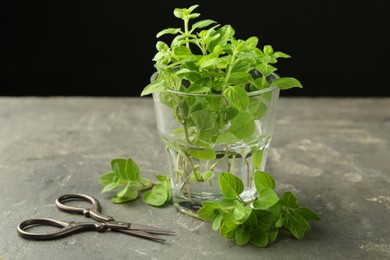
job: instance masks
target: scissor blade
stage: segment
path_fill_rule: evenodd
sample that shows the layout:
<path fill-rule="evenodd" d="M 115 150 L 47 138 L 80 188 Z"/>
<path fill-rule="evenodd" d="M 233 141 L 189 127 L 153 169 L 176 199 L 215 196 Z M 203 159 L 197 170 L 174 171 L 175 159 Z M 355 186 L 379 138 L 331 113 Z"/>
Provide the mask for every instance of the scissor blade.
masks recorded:
<path fill-rule="evenodd" d="M 146 232 L 140 230 L 122 229 L 116 229 L 116 231 L 124 233 L 129 235 L 133 235 L 138 237 L 145 238 L 151 240 L 153 240 L 159 242 L 164 242 L 167 240 L 163 238 L 162 238 Z"/>
<path fill-rule="evenodd" d="M 129 227 L 127 227 L 131 230 L 138 230 L 153 234 L 174 234 L 175 232 L 171 230 L 155 227 L 150 226 L 146 225 L 139 224 L 129 223 Z"/>

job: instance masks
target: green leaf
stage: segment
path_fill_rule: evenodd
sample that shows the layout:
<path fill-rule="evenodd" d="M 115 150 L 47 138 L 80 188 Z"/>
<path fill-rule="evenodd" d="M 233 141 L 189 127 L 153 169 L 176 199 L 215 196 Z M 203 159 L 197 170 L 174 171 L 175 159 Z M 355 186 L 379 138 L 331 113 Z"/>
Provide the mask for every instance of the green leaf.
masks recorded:
<path fill-rule="evenodd" d="M 185 152 L 189 154 L 192 157 L 201 160 L 213 160 L 216 158 L 216 154 L 214 150 L 212 149 L 202 149 L 204 150 L 196 149 L 185 149 Z"/>
<path fill-rule="evenodd" d="M 118 182 L 111 182 L 113 183 L 106 184 L 106 186 L 102 189 L 101 193 L 103 193 L 113 190 L 117 188 L 119 184 Z"/>
<path fill-rule="evenodd" d="M 282 78 L 274 79 L 272 82 L 272 84 L 277 86 L 279 88 L 283 90 L 289 89 L 295 87 L 303 88 L 301 87 L 303 87 L 301 83 L 296 79 L 291 77 L 284 77 Z"/>
<path fill-rule="evenodd" d="M 234 223 L 238 225 L 242 224 L 247 221 L 252 211 L 252 208 L 249 206 L 245 206 L 241 204 L 242 203 L 236 200 L 234 203 L 235 206 L 232 212 L 231 213 L 231 218 Z"/>
<path fill-rule="evenodd" d="M 193 5 L 188 8 L 188 10 L 190 13 L 194 10 L 200 5 L 197 4 L 195 5 Z"/>
<path fill-rule="evenodd" d="M 223 67 L 224 67 L 228 64 L 227 63 L 226 59 L 222 58 L 212 58 L 208 59 L 202 60 L 202 62 L 199 62 L 200 66 L 200 68 L 204 69 L 212 66 Z"/>
<path fill-rule="evenodd" d="M 207 201 L 203 201 L 202 203 L 202 207 L 198 210 L 197 215 L 200 218 L 208 221 L 212 221 L 216 218 L 218 214 L 216 212 L 219 208 L 219 204 L 216 202 Z"/>
<path fill-rule="evenodd" d="M 283 219 L 284 216 L 282 214 L 275 224 L 275 227 L 279 228 L 283 226 L 284 223 L 283 222 L 284 217 Z"/>
<path fill-rule="evenodd" d="M 294 209 L 294 212 L 299 215 L 303 217 L 308 221 L 313 220 L 313 221 L 317 221 L 321 220 L 320 216 L 313 211 L 309 208 L 305 207 L 301 207 Z"/>
<path fill-rule="evenodd" d="M 195 111 L 190 114 L 190 117 L 193 123 L 199 130 L 200 131 L 207 131 L 213 129 L 216 125 L 217 114 L 215 112 L 204 110 L 197 110 L 199 111 Z"/>
<path fill-rule="evenodd" d="M 164 175 L 156 175 L 156 177 L 155 175 L 156 179 L 160 181 L 161 182 L 169 182 L 169 177 Z"/>
<path fill-rule="evenodd" d="M 257 46 L 258 42 L 258 38 L 255 36 L 253 36 L 249 38 L 245 41 L 245 45 L 250 48 L 255 48 Z"/>
<path fill-rule="evenodd" d="M 234 175 L 227 172 L 222 172 L 219 177 L 219 183 L 221 192 L 226 198 L 230 198 L 231 199 L 235 198 L 244 191 L 244 187 L 243 183 L 240 178 Z"/>
<path fill-rule="evenodd" d="M 252 81 L 252 77 L 249 73 L 245 72 L 233 72 L 232 74 L 231 72 L 228 82 L 229 83 L 233 85 L 243 86 L 248 83 Z M 239 89 L 244 89 L 242 88 L 241 88 Z"/>
<path fill-rule="evenodd" d="M 204 20 L 202 20 L 197 22 L 192 25 L 192 29 L 201 28 L 203 28 L 215 23 L 216 23 L 215 21 L 208 19 Z"/>
<path fill-rule="evenodd" d="M 244 228 L 243 227 L 239 227 L 235 232 L 235 239 L 236 243 L 238 246 L 242 246 L 248 243 L 252 237 L 253 235 L 252 231 Z"/>
<path fill-rule="evenodd" d="M 252 164 L 254 169 L 256 170 L 261 167 L 263 159 L 263 150 L 259 150 L 261 149 L 254 151 L 252 155 Z"/>
<path fill-rule="evenodd" d="M 167 51 L 169 48 L 169 46 L 165 43 L 161 41 L 158 41 L 156 44 L 156 49 L 159 51 Z"/>
<path fill-rule="evenodd" d="M 231 120 L 231 124 L 228 130 L 228 131 L 236 136 L 241 139 L 245 139 L 246 138 L 251 137 L 254 132 L 256 127 L 255 122 L 249 113 L 245 112 L 241 112 Z"/>
<path fill-rule="evenodd" d="M 138 165 L 130 158 L 129 157 L 126 161 L 125 166 L 123 179 L 127 179 L 131 181 L 139 181 L 140 177 L 140 171 Z"/>
<path fill-rule="evenodd" d="M 279 58 L 291 58 L 291 56 L 285 53 L 278 51 L 276 52 L 274 52 L 271 56 L 276 59 Z"/>
<path fill-rule="evenodd" d="M 254 228 L 258 225 L 257 217 L 255 213 L 255 210 L 257 209 L 252 209 L 251 213 L 245 222 L 242 226 L 244 226 Z"/>
<path fill-rule="evenodd" d="M 233 238 L 234 236 L 235 230 L 236 230 L 238 226 L 232 221 L 231 216 L 230 214 L 224 214 L 220 231 L 221 236 L 227 239 Z"/>
<path fill-rule="evenodd" d="M 212 223 L 212 226 L 213 230 L 218 230 L 221 226 L 223 218 L 223 215 L 217 215 L 217 217 L 215 217 Z"/>
<path fill-rule="evenodd" d="M 174 11 L 174 16 L 178 18 L 182 18 L 181 19 L 185 17 L 186 15 L 186 13 L 184 9 L 179 8 L 175 8 Z"/>
<path fill-rule="evenodd" d="M 201 172 L 201 176 L 204 181 L 208 181 L 212 179 L 214 176 L 215 175 L 213 171 L 207 171 L 202 173 Z"/>
<path fill-rule="evenodd" d="M 179 28 L 168 28 L 163 30 L 158 33 L 157 32 L 156 38 L 158 38 L 162 36 L 162 35 L 169 34 L 176 34 L 180 32 L 182 30 Z"/>
<path fill-rule="evenodd" d="M 129 184 L 121 190 L 116 194 L 117 197 L 121 197 L 125 196 L 125 195 L 128 190 Z"/>
<path fill-rule="evenodd" d="M 229 208 L 233 206 L 234 206 L 234 201 L 236 200 L 235 198 L 233 199 L 223 198 L 219 203 L 220 208 Z"/>
<path fill-rule="evenodd" d="M 157 80 L 159 81 L 155 81 L 146 86 L 141 93 L 141 96 L 143 96 L 156 92 L 160 92 L 164 90 L 165 90 L 166 86 L 165 85 L 165 81 L 163 80 Z"/>
<path fill-rule="evenodd" d="M 275 230 L 268 231 L 268 241 L 269 239 L 268 243 L 270 243 L 274 242 L 278 235 L 278 229 L 273 229 Z"/>
<path fill-rule="evenodd" d="M 263 53 L 266 55 L 272 55 L 273 51 L 273 49 L 271 45 L 265 45 L 263 48 Z"/>
<path fill-rule="evenodd" d="M 250 239 L 250 243 L 254 245 L 259 247 L 263 247 L 267 246 L 269 241 L 268 238 L 268 234 L 266 230 L 266 229 L 263 228 L 259 226 L 254 230 L 252 238 Z"/>
<path fill-rule="evenodd" d="M 192 54 L 191 50 L 185 46 L 177 46 L 173 48 L 173 51 L 176 56 L 182 56 L 187 57 L 187 56 Z"/>
<path fill-rule="evenodd" d="M 261 64 L 259 65 L 258 65 L 257 69 L 260 71 L 263 76 L 264 77 L 265 77 L 269 76 L 272 72 L 276 71 L 276 68 L 271 65 L 267 64 Z"/>
<path fill-rule="evenodd" d="M 296 196 L 291 192 L 285 192 L 280 199 L 280 203 L 285 206 L 292 208 L 297 208 L 298 206 L 298 200 Z"/>
<path fill-rule="evenodd" d="M 263 227 L 268 229 L 272 224 L 274 220 L 274 217 L 272 212 L 268 210 L 254 208 L 253 211 L 255 213 L 257 220 L 257 226 Z"/>
<path fill-rule="evenodd" d="M 259 209 L 267 209 L 271 207 L 276 204 L 279 200 L 278 196 L 273 189 L 265 188 L 259 192 L 259 198 L 253 203 L 253 207 Z"/>
<path fill-rule="evenodd" d="M 219 37 L 208 45 L 208 50 L 211 51 L 215 48 L 216 45 L 225 46 L 226 46 L 228 40 L 232 38 L 234 36 L 235 32 L 233 28 L 229 25 L 224 25 L 224 26 L 218 29 L 217 32 L 219 35 Z"/>
<path fill-rule="evenodd" d="M 292 211 L 288 211 L 284 216 L 284 226 L 290 231 L 293 236 L 300 240 L 303 239 L 305 232 L 310 230 L 311 229 L 305 218 L 303 216 L 299 215 Z"/>
<path fill-rule="evenodd" d="M 262 77 L 258 77 L 260 78 L 257 78 L 252 82 L 257 90 L 261 90 L 269 88 L 270 86 L 269 82 Z"/>
<path fill-rule="evenodd" d="M 249 101 L 248 93 L 247 93 L 245 89 L 239 86 L 228 86 L 223 92 L 224 97 L 235 107 L 241 111 L 245 111 L 248 105 Z"/>
<path fill-rule="evenodd" d="M 116 183 L 117 181 L 117 175 L 113 172 L 108 172 L 110 173 L 105 173 L 101 175 L 100 176 L 98 180 L 101 185 L 105 186 L 113 182 Z"/>
<path fill-rule="evenodd" d="M 162 206 L 167 201 L 168 197 L 168 193 L 167 189 L 164 185 L 158 184 L 153 187 L 152 191 L 145 192 L 143 195 L 143 201 L 148 204 L 154 206 Z"/>
<path fill-rule="evenodd" d="M 272 189 L 272 191 L 275 187 L 275 183 L 274 178 L 270 175 L 262 171 L 256 171 L 254 175 L 255 186 L 258 193 L 259 193 L 264 189 Z M 259 151 L 261 151 L 260 149 Z"/>
<path fill-rule="evenodd" d="M 232 144 L 240 140 L 239 138 L 232 133 L 226 131 L 226 132 L 221 133 L 218 137 L 216 141 L 216 144 Z"/>
<path fill-rule="evenodd" d="M 115 196 L 111 198 L 111 202 L 118 204 L 118 203 L 122 203 L 134 200 L 138 198 L 138 191 L 134 190 L 127 190 L 127 192 L 122 196 L 121 197 Z"/>
<path fill-rule="evenodd" d="M 248 110 L 251 115 L 254 118 L 252 119 L 258 120 L 267 115 L 267 111 L 268 107 L 260 100 L 252 99 L 251 98 L 248 106 Z"/>
<path fill-rule="evenodd" d="M 146 178 L 139 178 L 139 182 L 141 183 L 142 187 L 142 188 L 138 190 L 143 190 L 151 188 L 153 186 L 153 182 Z"/>

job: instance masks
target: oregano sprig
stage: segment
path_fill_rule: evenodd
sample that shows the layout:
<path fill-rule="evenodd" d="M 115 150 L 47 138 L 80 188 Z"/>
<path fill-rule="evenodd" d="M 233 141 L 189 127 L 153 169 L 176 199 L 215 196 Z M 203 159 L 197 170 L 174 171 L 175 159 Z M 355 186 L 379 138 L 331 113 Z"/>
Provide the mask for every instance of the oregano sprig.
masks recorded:
<path fill-rule="evenodd" d="M 286 192 L 279 198 L 274 190 L 275 186 L 275 182 L 272 176 L 262 171 L 256 171 L 254 176 L 257 195 L 253 202 L 249 204 L 243 201 L 239 194 L 243 191 L 243 183 L 239 178 L 232 174 L 225 172 L 221 173 L 219 180 L 220 189 L 225 198 L 219 202 L 203 202 L 201 207 L 198 212 L 198 216 L 203 219 L 212 222 L 212 228 L 220 231 L 221 236 L 227 239 L 234 239 L 237 245 L 241 246 L 250 243 L 256 246 L 264 247 L 271 243 L 276 239 L 281 228 L 288 230 L 294 237 L 300 240 L 310 228 L 308 221 L 319 221 L 321 217 L 308 207 L 303 207 L 299 206 L 297 197 L 292 192 Z"/>
<path fill-rule="evenodd" d="M 148 204 L 154 206 L 162 206 L 171 200 L 171 189 L 168 176 L 158 175 L 156 177 L 159 182 L 154 184 L 150 179 L 140 177 L 140 170 L 137 164 L 130 158 L 118 158 L 112 160 L 111 163 L 112 171 L 101 175 L 99 179 L 100 184 L 104 186 L 102 193 L 116 190 L 116 194 L 110 199 L 114 203 L 122 203 L 135 200 L 139 197 L 139 192 L 152 189 L 153 190 L 144 192 L 143 197 L 143 201 Z"/>

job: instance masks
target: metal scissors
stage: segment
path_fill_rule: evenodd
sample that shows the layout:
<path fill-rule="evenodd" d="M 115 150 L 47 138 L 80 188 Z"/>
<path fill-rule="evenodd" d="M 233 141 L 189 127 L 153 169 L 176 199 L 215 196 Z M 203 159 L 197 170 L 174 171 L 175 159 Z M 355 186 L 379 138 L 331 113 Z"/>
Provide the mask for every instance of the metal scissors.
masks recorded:
<path fill-rule="evenodd" d="M 120 221 L 116 221 L 112 216 L 106 216 L 101 214 L 101 207 L 99 201 L 94 197 L 84 194 L 74 193 L 60 196 L 56 201 L 56 206 L 61 210 L 70 213 L 83 215 L 97 221 L 98 222 L 68 222 L 47 218 L 43 218 L 29 219 L 22 222 L 18 225 L 17 229 L 20 236 L 26 239 L 37 240 L 42 240 L 57 239 L 77 232 L 90 230 L 100 232 L 109 231 L 116 231 L 130 235 L 165 243 L 166 239 L 165 239 L 156 235 L 156 234 L 171 235 L 176 232 L 170 230 L 144 225 Z M 28 230 L 37 226 L 48 226 L 59 227 L 59 229 L 52 231 L 40 233 L 30 232 Z M 69 205 L 64 204 L 70 201 L 85 201 L 91 203 L 91 207 L 87 208 L 69 206 Z"/>

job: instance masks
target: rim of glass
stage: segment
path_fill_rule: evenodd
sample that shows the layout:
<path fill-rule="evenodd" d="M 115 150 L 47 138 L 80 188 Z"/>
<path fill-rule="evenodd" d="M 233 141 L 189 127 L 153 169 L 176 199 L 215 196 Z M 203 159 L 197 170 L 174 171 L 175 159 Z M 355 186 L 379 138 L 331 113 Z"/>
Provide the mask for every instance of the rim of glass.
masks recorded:
<path fill-rule="evenodd" d="M 168 92 L 182 95 L 193 96 L 212 97 L 224 96 L 222 95 L 224 94 L 217 94 L 213 93 L 213 94 L 192 93 L 179 91 L 168 88 L 166 88 L 165 91 Z M 275 85 L 272 85 L 268 88 L 251 92 L 247 92 L 249 97 L 254 96 L 255 96 L 266 93 L 271 92 L 278 89 Z M 158 74 L 158 72 L 154 72 L 156 73 L 153 73 L 150 79 L 152 83 L 155 80 Z M 271 73 L 272 76 L 276 78 L 281 78 L 275 73 Z"/>

